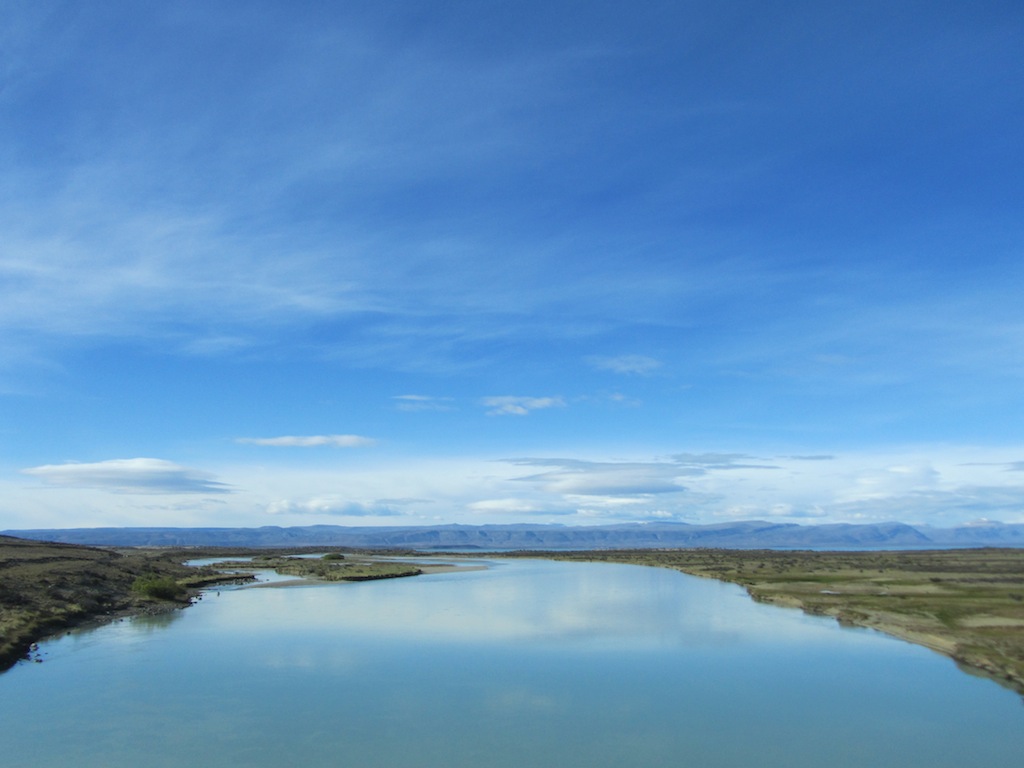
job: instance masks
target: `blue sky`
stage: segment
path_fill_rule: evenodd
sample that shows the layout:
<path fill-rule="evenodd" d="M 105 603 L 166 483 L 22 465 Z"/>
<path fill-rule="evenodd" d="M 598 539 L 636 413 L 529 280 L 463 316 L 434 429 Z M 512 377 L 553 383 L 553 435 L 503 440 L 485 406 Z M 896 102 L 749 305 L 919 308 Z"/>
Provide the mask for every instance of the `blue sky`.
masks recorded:
<path fill-rule="evenodd" d="M 783 522 L 1024 522 L 1024 90 L 1024 7 L 1015 2 L 530 2 L 15 2 L 0 2 L 0 526 L 386 524 L 776 520 Z"/>

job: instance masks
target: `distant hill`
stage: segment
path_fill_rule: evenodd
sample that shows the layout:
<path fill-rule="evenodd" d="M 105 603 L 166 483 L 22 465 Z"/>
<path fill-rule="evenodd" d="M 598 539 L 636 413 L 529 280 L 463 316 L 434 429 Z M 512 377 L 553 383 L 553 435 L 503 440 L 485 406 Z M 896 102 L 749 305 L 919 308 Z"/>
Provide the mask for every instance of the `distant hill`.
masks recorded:
<path fill-rule="evenodd" d="M 38 540 L 79 544 L 117 546 L 227 546 L 252 547 L 343 546 L 373 548 L 404 548 L 426 550 L 505 550 L 715 547 L 740 549 L 763 548 L 838 548 L 842 549 L 1004 546 L 1024 547 L 1024 524 L 987 523 L 953 528 L 916 527 L 901 523 L 804 525 L 751 521 L 704 525 L 677 523 L 642 523 L 577 527 L 535 524 L 414 526 L 398 527 L 359 527 L 319 525 L 297 527 L 221 528 L 100 528 L 9 530 L 0 533 Z"/>

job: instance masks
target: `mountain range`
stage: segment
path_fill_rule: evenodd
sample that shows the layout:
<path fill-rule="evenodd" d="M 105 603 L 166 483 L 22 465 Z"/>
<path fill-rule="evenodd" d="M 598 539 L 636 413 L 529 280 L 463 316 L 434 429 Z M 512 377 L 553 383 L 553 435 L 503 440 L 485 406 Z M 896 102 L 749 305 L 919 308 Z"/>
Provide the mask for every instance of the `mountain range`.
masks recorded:
<path fill-rule="evenodd" d="M 367 527 L 320 525 L 295 527 L 207 528 L 145 527 L 7 530 L 0 533 L 29 539 L 90 545 L 205 547 L 222 546 L 261 547 L 336 546 L 430 550 L 521 550 L 641 548 L 727 548 L 888 549 L 998 546 L 1024 547 L 1024 524 L 980 523 L 950 528 L 908 525 L 903 523 L 796 525 L 753 520 L 705 525 L 678 523 L 637 523 L 597 526 L 538 525 L 534 524 Z"/>

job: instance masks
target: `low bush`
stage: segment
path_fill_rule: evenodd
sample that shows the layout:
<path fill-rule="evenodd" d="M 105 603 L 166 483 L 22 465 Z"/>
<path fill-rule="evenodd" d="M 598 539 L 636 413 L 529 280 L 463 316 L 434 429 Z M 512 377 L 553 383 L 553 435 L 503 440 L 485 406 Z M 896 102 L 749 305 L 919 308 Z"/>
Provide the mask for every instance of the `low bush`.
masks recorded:
<path fill-rule="evenodd" d="M 152 574 L 138 577 L 132 585 L 132 591 L 146 597 L 163 600 L 180 601 L 184 599 L 187 593 L 187 589 L 171 577 Z"/>

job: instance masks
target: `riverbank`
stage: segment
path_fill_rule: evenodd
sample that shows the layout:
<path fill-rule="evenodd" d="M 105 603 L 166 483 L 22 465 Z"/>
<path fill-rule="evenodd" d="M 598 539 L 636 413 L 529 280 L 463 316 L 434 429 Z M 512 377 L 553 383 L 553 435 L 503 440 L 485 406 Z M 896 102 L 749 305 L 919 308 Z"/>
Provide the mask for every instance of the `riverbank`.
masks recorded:
<path fill-rule="evenodd" d="M 163 612 L 187 605 L 201 586 L 239 579 L 206 569 L 190 568 L 182 564 L 180 555 L 156 550 L 136 550 L 128 551 L 41 542 L 0 536 L 0 672 L 25 656 L 35 643 L 55 633 L 97 621 L 103 621 L 130 614 Z M 181 585 L 175 600 L 162 600 L 137 589 L 139 579 Z"/>
<path fill-rule="evenodd" d="M 320 557 L 300 557 L 296 554 L 323 554 L 323 548 L 290 550 L 288 554 L 260 549 L 223 548 L 182 549 L 146 548 L 103 548 L 28 540 L 0 535 L 0 672 L 27 656 L 37 642 L 65 630 L 129 615 L 166 612 L 188 606 L 202 588 L 217 584 L 255 580 L 251 571 L 263 569 L 296 576 L 297 584 L 313 581 L 362 581 L 403 577 L 442 571 L 450 566 L 383 559 L 376 553 L 334 551 Z M 204 558 L 224 560 L 210 566 L 190 566 L 183 563 Z"/>
<path fill-rule="evenodd" d="M 930 648 L 955 660 L 965 671 L 986 676 L 1024 695 L 1024 549 L 973 549 L 922 551 L 829 552 L 807 551 L 698 549 L 694 550 L 638 550 L 511 553 L 517 556 L 572 560 L 619 562 L 672 568 L 693 575 L 741 584 L 755 601 L 798 608 L 810 614 L 831 616 L 844 624 L 870 628 Z"/>

